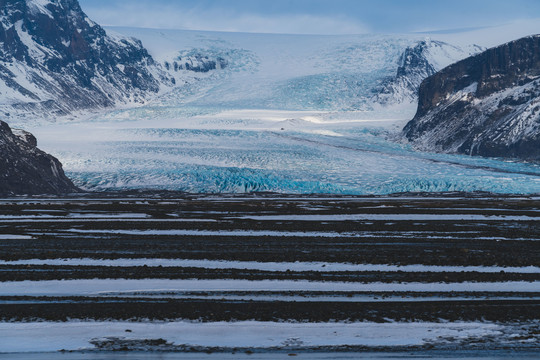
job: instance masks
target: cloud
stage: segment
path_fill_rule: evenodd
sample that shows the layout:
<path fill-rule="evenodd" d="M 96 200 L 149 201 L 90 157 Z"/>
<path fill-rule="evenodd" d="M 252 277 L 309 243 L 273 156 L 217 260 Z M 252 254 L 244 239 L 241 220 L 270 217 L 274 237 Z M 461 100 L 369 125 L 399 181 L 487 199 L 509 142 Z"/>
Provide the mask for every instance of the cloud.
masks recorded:
<path fill-rule="evenodd" d="M 266 15 L 251 13 L 241 13 L 224 9 L 182 8 L 178 6 L 150 6 L 139 3 L 134 2 L 118 4 L 111 8 L 86 6 L 82 9 L 95 21 L 103 25 L 152 28 L 242 32 L 296 34 L 359 34 L 371 32 L 369 28 L 363 24 L 342 16 L 329 16 L 305 14 L 278 14 Z"/>

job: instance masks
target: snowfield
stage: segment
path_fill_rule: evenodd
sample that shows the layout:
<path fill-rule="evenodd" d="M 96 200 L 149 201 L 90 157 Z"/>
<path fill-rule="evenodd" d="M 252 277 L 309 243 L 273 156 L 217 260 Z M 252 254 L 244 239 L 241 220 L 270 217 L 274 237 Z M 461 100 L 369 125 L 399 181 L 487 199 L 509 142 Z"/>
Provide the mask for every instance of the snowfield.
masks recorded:
<path fill-rule="evenodd" d="M 22 323 L 12 324 L 0 323 L 0 336 L 6 344 L 2 346 L 2 353 L 19 352 L 52 352 L 60 350 L 75 350 L 96 349 L 89 341 L 103 339 L 118 338 L 125 340 L 164 339 L 171 345 L 184 345 L 202 347 L 296 349 L 315 347 L 366 346 L 411 346 L 440 341 L 441 338 L 476 339 L 503 335 L 504 326 L 490 323 L 416 323 L 412 324 L 402 323 L 306 323 L 242 322 L 218 322 L 210 323 L 188 322 L 84 322 L 75 321 L 64 323 Z"/>
<path fill-rule="evenodd" d="M 343 291 L 404 292 L 410 291 L 422 292 L 538 292 L 540 281 L 527 282 L 523 281 L 493 282 L 488 283 L 478 282 L 448 283 L 358 283 L 306 281 L 270 280 L 253 281 L 249 280 L 230 280 L 226 279 L 214 280 L 174 280 L 152 279 L 142 280 L 120 279 L 96 279 L 94 280 L 62 280 L 6 282 L 1 283 L 0 296 L 93 296 L 143 294 L 163 294 L 190 291 L 313 291 L 330 292 Z"/>
<path fill-rule="evenodd" d="M 390 271 L 413 272 L 456 272 L 461 271 L 470 272 L 495 273 L 503 271 L 507 273 L 540 273 L 540 267 L 535 266 L 519 267 L 475 266 L 444 266 L 410 265 L 358 264 L 313 262 L 273 262 L 229 261 L 178 259 L 155 259 L 116 259 L 112 260 L 102 259 L 34 259 L 10 261 L 0 261 L 0 265 L 47 265 L 80 266 L 123 266 L 127 267 L 136 266 L 193 267 L 219 269 L 247 269 L 267 271 L 322 271 L 326 272 L 351 271 Z"/>

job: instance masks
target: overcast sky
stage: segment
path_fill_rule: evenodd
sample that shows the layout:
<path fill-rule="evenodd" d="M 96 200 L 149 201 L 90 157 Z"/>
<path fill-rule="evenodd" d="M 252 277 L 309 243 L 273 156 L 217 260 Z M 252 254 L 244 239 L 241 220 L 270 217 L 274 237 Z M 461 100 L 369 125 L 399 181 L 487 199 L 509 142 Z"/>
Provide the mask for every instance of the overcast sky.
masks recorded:
<path fill-rule="evenodd" d="M 343 0 L 79 0 L 84 11 L 94 20 L 103 25 L 178 29 L 278 33 L 323 34 L 393 33 L 414 32 L 481 27 L 504 24 L 526 19 L 540 18 L 540 0 Z"/>

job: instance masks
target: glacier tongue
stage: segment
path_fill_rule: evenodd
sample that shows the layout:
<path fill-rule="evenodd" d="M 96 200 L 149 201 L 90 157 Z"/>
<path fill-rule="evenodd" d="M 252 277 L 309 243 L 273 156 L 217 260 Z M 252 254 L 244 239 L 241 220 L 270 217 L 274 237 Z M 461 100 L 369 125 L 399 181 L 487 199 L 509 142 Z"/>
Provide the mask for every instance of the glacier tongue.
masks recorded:
<path fill-rule="evenodd" d="M 387 137 L 400 128 L 404 121 L 379 119 L 370 121 L 367 114 L 359 112 L 340 113 L 295 112 L 259 110 L 255 111 L 233 111 L 216 114 L 185 117 L 178 115 L 175 121 L 132 119 L 128 122 L 98 122 L 49 125 L 36 128 L 42 147 L 61 158 L 68 174 L 78 185 L 89 190 L 115 190 L 141 188 L 178 190 L 196 193 L 241 193 L 255 191 L 267 191 L 290 193 L 380 194 L 421 191 L 488 191 L 502 193 L 540 193 L 540 166 L 536 165 L 454 155 L 439 155 L 414 152 L 406 146 L 388 141 Z"/>

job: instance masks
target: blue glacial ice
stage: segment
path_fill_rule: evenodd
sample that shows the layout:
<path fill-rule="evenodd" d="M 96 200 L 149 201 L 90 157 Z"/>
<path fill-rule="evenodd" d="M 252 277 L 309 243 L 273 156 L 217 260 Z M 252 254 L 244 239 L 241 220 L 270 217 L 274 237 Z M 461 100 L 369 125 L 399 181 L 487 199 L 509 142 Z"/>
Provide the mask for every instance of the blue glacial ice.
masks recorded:
<path fill-rule="evenodd" d="M 146 188 L 177 190 L 195 193 L 242 193 L 256 191 L 267 191 L 283 193 L 382 194 L 401 192 L 436 191 L 486 191 L 498 193 L 540 193 L 540 166 L 536 164 L 454 155 L 434 154 L 415 152 L 406 145 L 387 140 L 388 133 L 386 129 L 345 125 L 341 124 L 321 131 L 294 130 L 285 128 L 241 130 L 237 129 L 137 128 L 106 129 L 106 136 L 96 136 L 97 141 L 90 141 L 74 150 L 76 139 L 46 144 L 47 148 L 62 160 L 68 175 L 80 186 L 89 190 L 112 190 Z"/>

